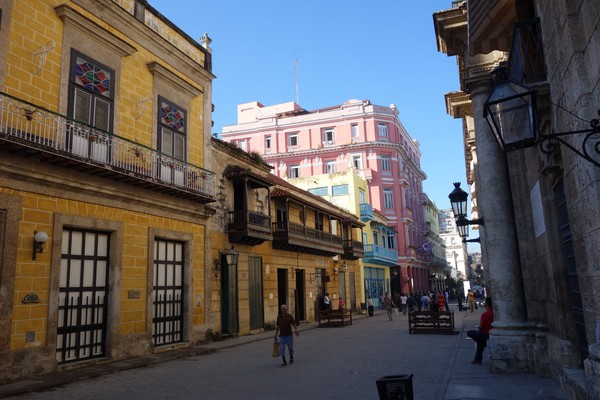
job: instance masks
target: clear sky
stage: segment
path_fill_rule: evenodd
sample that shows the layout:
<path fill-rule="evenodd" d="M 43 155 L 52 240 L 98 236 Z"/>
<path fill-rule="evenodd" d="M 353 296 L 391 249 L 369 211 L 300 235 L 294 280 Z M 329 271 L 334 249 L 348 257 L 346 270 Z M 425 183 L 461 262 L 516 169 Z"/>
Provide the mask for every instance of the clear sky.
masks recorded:
<path fill-rule="evenodd" d="M 421 167 L 428 177 L 424 182 L 424 190 L 440 209 L 450 208 L 448 195 L 453 189 L 452 182 L 459 181 L 468 193 L 462 142 L 462 121 L 453 119 L 446 112 L 444 94 L 459 90 L 458 70 L 455 57 L 449 57 L 437 51 L 432 13 L 451 8 L 452 0 L 376 0 L 368 1 L 346 0 L 313 0 L 297 1 L 275 0 L 149 0 L 150 4 L 196 41 L 206 32 L 212 38 L 213 72 L 217 78 L 213 81 L 214 125 L 213 132 L 220 133 L 223 126 L 237 124 L 237 104 L 258 101 L 266 106 L 296 100 L 296 64 L 297 69 L 299 104 L 308 110 L 337 105 L 351 99 L 367 99 L 378 105 L 396 104 L 400 113 L 399 118 L 411 136 L 421 144 Z"/>

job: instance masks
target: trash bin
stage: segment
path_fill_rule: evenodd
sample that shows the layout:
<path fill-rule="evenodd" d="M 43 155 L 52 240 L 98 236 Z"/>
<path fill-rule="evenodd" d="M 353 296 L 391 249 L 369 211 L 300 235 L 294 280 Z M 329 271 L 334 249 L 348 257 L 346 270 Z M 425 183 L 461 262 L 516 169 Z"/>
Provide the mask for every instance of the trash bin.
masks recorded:
<path fill-rule="evenodd" d="M 412 375 L 395 375 L 385 376 L 377 380 L 376 382 L 380 400 L 413 400 Z"/>

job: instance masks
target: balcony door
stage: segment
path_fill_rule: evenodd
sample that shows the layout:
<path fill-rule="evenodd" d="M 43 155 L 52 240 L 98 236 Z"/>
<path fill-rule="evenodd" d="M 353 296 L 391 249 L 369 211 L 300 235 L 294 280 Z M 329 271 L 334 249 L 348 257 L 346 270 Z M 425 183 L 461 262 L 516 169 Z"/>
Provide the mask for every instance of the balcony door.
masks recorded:
<path fill-rule="evenodd" d="M 69 117 L 78 122 L 82 122 L 87 125 L 74 124 L 70 122 L 67 131 L 67 147 L 72 153 L 104 163 L 108 162 L 110 157 L 110 148 L 111 138 L 103 132 L 112 133 L 114 82 L 114 71 L 98 62 L 75 51 L 72 51 L 69 87 Z"/>
<path fill-rule="evenodd" d="M 176 184 L 180 186 L 184 185 L 185 170 L 179 161 L 186 161 L 186 110 L 159 96 L 158 124 L 159 128 L 158 136 L 159 150 L 164 156 L 158 164 L 160 177 L 163 181 Z"/>

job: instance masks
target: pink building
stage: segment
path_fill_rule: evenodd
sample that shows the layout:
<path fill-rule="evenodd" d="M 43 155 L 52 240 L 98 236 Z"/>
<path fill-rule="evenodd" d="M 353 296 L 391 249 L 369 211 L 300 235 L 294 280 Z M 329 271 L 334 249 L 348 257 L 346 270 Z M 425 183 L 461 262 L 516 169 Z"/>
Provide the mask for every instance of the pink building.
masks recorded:
<path fill-rule="evenodd" d="M 273 168 L 273 173 L 284 178 L 304 177 L 326 173 L 341 172 L 353 167 L 358 174 L 367 180 L 371 205 L 388 219 L 390 227 L 398 233 L 390 246 L 396 246 L 398 253 L 397 265 L 389 267 L 385 287 L 391 292 L 401 291 L 405 293 L 429 289 L 429 264 L 424 253 L 419 251 L 419 247 L 428 241 L 425 237 L 427 230 L 424 222 L 422 182 L 426 177 L 420 166 L 420 150 L 418 142 L 412 139 L 398 118 L 398 111 L 394 104 L 389 107 L 375 105 L 367 100 L 350 100 L 340 105 L 308 111 L 294 102 L 290 102 L 266 107 L 257 102 L 238 105 L 238 124 L 223 127 L 222 139 L 235 143 L 247 152 L 260 154 Z"/>

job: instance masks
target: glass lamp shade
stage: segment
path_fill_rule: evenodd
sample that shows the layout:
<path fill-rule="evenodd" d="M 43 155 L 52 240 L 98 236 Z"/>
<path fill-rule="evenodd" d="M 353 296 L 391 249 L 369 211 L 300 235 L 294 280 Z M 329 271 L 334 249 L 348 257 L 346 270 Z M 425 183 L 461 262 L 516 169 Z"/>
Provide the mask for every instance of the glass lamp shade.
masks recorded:
<path fill-rule="evenodd" d="M 236 266 L 238 262 L 239 254 L 234 248 L 233 245 L 230 250 L 225 253 L 226 259 L 228 265 Z"/>
<path fill-rule="evenodd" d="M 537 137 L 535 109 L 536 105 L 535 98 L 535 92 L 512 81 L 506 80 L 497 83 L 486 102 L 484 108 L 484 115 L 490 127 L 499 146 L 502 151 L 508 151 L 526 147 L 535 144 Z"/>
<path fill-rule="evenodd" d="M 463 238 L 465 238 L 469 236 L 469 222 L 465 217 L 461 217 L 456 220 L 456 224 L 459 235 Z"/>
<path fill-rule="evenodd" d="M 454 215 L 455 218 L 458 219 L 466 216 L 467 208 L 467 199 L 468 195 L 465 191 L 460 188 L 460 182 L 454 182 L 454 190 L 450 193 L 448 197 L 449 197 Z"/>
<path fill-rule="evenodd" d="M 48 236 L 46 232 L 42 231 L 36 231 L 35 233 L 34 240 L 39 243 L 44 243 L 48 240 Z"/>

